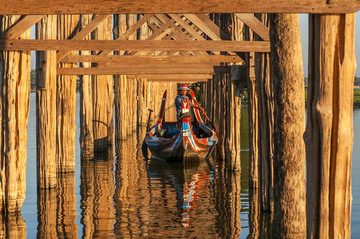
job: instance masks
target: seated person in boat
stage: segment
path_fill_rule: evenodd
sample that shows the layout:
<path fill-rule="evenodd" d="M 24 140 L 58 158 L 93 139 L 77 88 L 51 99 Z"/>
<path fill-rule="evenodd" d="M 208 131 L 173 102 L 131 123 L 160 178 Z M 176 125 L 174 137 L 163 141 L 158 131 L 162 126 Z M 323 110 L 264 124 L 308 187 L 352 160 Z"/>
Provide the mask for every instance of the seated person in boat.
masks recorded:
<path fill-rule="evenodd" d="M 175 99 L 175 104 L 177 115 L 177 119 L 178 121 L 181 113 L 181 108 L 182 99 L 188 99 L 189 101 L 189 97 L 186 95 L 189 93 L 190 89 L 186 84 L 180 84 L 179 88 L 178 89 L 179 94 Z M 193 100 L 193 97 L 190 93 L 190 100 Z M 192 102 L 190 102 L 190 107 L 192 107 Z"/>

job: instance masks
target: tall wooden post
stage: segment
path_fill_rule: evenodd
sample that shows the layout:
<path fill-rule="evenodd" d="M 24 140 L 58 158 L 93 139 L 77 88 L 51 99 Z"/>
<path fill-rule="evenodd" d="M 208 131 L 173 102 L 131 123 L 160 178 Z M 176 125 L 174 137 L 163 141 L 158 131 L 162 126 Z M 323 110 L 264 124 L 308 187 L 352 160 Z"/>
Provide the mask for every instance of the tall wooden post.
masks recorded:
<path fill-rule="evenodd" d="M 108 75 L 104 76 L 94 76 L 92 81 L 93 87 L 93 124 L 94 146 L 94 151 L 105 152 L 107 151 L 108 146 L 113 144 L 114 131 L 113 118 L 114 95 L 113 88 L 113 77 Z M 112 39 L 112 14 L 102 22 L 94 32 L 94 38 L 98 40 L 107 40 Z"/>
<path fill-rule="evenodd" d="M 350 238 L 351 200 L 351 167 L 353 136 L 353 89 L 356 64 L 355 60 L 354 29 L 355 14 L 343 14 L 339 15 L 309 15 L 309 31 L 309 82 L 308 87 L 307 124 L 305 137 L 307 158 L 307 238 Z"/>
<path fill-rule="evenodd" d="M 57 92 L 56 96 L 57 114 L 56 126 L 57 130 L 57 172 L 75 172 L 75 118 L 76 96 L 76 86 L 77 76 L 58 76 L 57 81 Z M 58 15 L 57 20 L 58 30 L 57 35 L 58 35 L 57 39 L 68 39 L 74 36 L 77 31 L 79 23 L 79 15 Z M 58 67 L 76 67 L 76 64 L 72 63 L 60 63 Z M 68 54 L 76 54 L 72 52 Z"/>
<path fill-rule="evenodd" d="M 47 51 L 45 52 L 37 52 L 37 105 L 37 163 L 37 168 L 38 188 L 52 188 L 56 187 L 56 105 L 56 51 Z M 36 35 L 37 39 L 56 39 L 56 16 L 50 15 L 45 17 L 37 24 L 36 31 Z"/>
<path fill-rule="evenodd" d="M 0 211 L 5 210 L 9 212 L 20 212 L 23 203 L 25 198 L 26 182 L 27 137 L 28 114 L 29 110 L 30 82 L 30 52 L 8 51 L 1 51 L 0 56 L 0 148 Z M 0 16 L 0 34 L 7 30 L 19 20 L 20 16 Z M 21 35 L 21 39 L 26 39 L 30 38 L 30 31 L 28 30 Z"/>
<path fill-rule="evenodd" d="M 92 104 L 93 100 L 92 97 L 93 93 L 92 84 L 92 80 L 91 76 L 87 75 L 83 75 L 81 78 L 80 95 L 80 134 L 81 156 L 82 159 L 89 158 L 94 158 L 94 145 L 93 124 L 93 109 Z M 92 15 L 81 15 L 80 20 L 80 28 L 84 28 L 92 20 Z M 80 54 L 83 55 L 91 55 L 91 51 L 81 51 Z M 82 67 L 90 67 L 92 63 L 82 63 Z M 92 38 L 90 36 L 86 38 L 88 40 Z"/>
<path fill-rule="evenodd" d="M 258 115 L 259 107 L 259 90 L 256 81 L 254 64 L 255 64 L 255 52 L 249 52 L 246 56 L 245 62 L 246 61 L 248 76 L 247 74 L 248 80 L 247 84 L 248 96 L 248 106 L 249 128 L 249 189 L 259 189 L 259 130 L 260 132 L 259 123 L 259 113 Z M 250 41 L 254 41 L 254 34 L 252 30 L 245 25 L 245 36 L 246 40 Z"/>
<path fill-rule="evenodd" d="M 273 156 L 274 144 L 273 140 L 274 120 L 274 103 L 273 99 L 274 95 L 270 75 L 270 57 L 269 53 L 255 53 L 254 65 L 255 69 L 256 87 L 258 95 L 258 131 L 259 129 L 258 138 L 258 167 L 257 169 L 260 194 L 260 206 L 262 211 L 272 211 L 273 207 L 273 163 Z M 263 22 L 265 26 L 269 27 L 269 23 L 268 14 L 257 14 L 257 17 Z M 261 40 L 259 36 L 255 35 L 255 40 Z"/>
<path fill-rule="evenodd" d="M 306 219 L 305 206 L 305 147 L 303 139 L 303 135 L 305 130 L 305 110 L 304 79 L 303 75 L 301 43 L 298 14 L 271 14 L 270 19 L 271 63 L 271 76 L 273 80 L 274 92 L 274 126 L 274 194 L 274 218 L 272 230 L 273 238 L 306 238 L 306 230 L 305 223 Z"/>

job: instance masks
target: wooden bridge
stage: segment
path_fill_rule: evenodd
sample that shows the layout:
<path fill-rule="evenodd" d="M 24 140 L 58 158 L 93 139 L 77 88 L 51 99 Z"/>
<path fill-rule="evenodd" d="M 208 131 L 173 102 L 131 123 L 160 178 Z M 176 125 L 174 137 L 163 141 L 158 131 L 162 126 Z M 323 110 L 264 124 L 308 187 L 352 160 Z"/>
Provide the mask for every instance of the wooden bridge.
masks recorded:
<path fill-rule="evenodd" d="M 144 0 L 85 0 L 17 1 L 3 0 L 1 9 L 0 46 L 0 82 L 1 92 L 0 103 L 1 135 L 0 208 L 6 214 L 20 211 L 25 195 L 26 147 L 30 81 L 30 51 L 37 51 L 37 170 L 39 191 L 56 187 L 57 174 L 75 171 L 75 116 L 76 76 L 81 76 L 81 145 L 83 158 L 92 158 L 95 151 L 106 151 L 113 143 L 113 138 L 120 140 L 140 132 L 146 121 L 146 108 L 156 108 L 162 91 L 169 88 L 171 101 L 176 95 L 176 82 L 200 82 L 204 105 L 215 122 L 220 137 L 218 156 L 226 161 L 228 170 L 240 171 L 240 104 L 239 92 L 245 80 L 249 96 L 250 145 L 250 188 L 261 193 L 259 210 L 274 212 L 273 238 L 309 237 L 330 238 L 338 237 L 350 238 L 352 132 L 352 95 L 355 70 L 354 25 L 355 12 L 360 9 L 360 0 L 331 1 L 315 0 L 294 1 L 270 0 L 221 0 L 204 1 Z M 309 85 L 306 130 L 305 125 L 305 99 L 299 26 L 297 13 L 309 13 Z M 30 28 L 36 24 L 36 39 L 30 39 Z M 246 69 L 244 74 L 237 75 L 231 69 Z M 305 186 L 305 167 L 307 167 L 307 183 Z M 115 104 L 115 127 L 113 120 Z"/>

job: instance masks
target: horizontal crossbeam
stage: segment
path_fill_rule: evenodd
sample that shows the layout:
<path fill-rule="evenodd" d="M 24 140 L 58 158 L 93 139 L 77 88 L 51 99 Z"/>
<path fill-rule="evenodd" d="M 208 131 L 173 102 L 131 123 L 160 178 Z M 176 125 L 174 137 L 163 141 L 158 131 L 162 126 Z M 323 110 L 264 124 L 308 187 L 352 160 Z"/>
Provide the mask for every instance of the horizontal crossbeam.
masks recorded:
<path fill-rule="evenodd" d="M 346 13 L 355 12 L 360 9 L 360 0 L 334 0 L 330 1 L 320 0 L 258 0 L 254 2 L 253 0 L 199 0 L 195 1 L 191 0 L 108 0 L 48 0 L 44 1 L 24 0 L 1 0 L 0 15 L 27 15 L 32 14 L 37 15 L 56 14 L 109 14 L 132 13 Z"/>
<path fill-rule="evenodd" d="M 68 55 L 60 62 L 64 63 L 68 63 L 87 62 L 104 64 L 109 65 L 130 65 L 139 64 L 137 65 L 146 64 L 206 64 L 204 63 L 212 64 L 216 64 L 224 62 L 229 62 L 233 63 L 238 62 L 244 62 L 241 58 L 237 56 L 221 55 L 205 55 L 183 56 L 139 56 L 117 55 L 110 55 L 106 56 L 100 55 Z"/>
<path fill-rule="evenodd" d="M 4 39 L 0 39 L 0 50 L 18 50 L 49 51 L 53 50 L 70 51 L 78 50 L 83 51 L 94 50 L 101 51 L 99 50 L 112 51 L 128 50 L 135 51 L 217 51 L 240 52 L 270 52 L 270 41 L 202 41 L 180 40 L 32 40 Z"/>
<path fill-rule="evenodd" d="M 145 78 L 149 81 L 169 82 L 198 82 L 207 81 L 208 79 L 212 79 L 213 75 L 207 74 L 161 74 L 155 75 L 127 75 L 128 78 Z"/>
<path fill-rule="evenodd" d="M 121 66 L 113 67 L 102 67 L 80 68 L 57 68 L 57 74 L 60 75 L 149 75 L 172 74 L 205 74 L 226 73 L 230 72 L 230 66 L 215 66 L 215 67 L 208 65 L 197 65 L 193 66 L 189 65 L 144 65 L 136 66 L 136 65 L 132 67 L 125 67 Z"/>

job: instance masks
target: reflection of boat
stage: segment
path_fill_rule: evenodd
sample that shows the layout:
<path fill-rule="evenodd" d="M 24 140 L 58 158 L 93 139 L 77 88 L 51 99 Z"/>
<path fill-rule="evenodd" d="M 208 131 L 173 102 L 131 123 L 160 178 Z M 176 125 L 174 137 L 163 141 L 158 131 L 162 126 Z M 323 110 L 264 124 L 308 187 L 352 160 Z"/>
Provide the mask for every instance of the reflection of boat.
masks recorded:
<path fill-rule="evenodd" d="M 184 99 L 182 101 L 182 110 L 178 122 L 162 122 L 165 114 L 166 92 L 165 91 L 161 105 L 158 119 L 155 125 L 150 128 L 146 133 L 145 142 L 149 149 L 153 157 L 171 161 L 179 161 L 190 158 L 196 158 L 203 159 L 209 156 L 211 153 L 218 140 L 215 131 L 206 125 L 202 119 L 198 108 L 193 108 L 194 114 L 196 121 L 193 125 L 191 121 L 192 117 L 190 109 L 190 100 Z"/>
<path fill-rule="evenodd" d="M 199 212 L 203 212 L 202 208 L 207 204 L 204 200 L 204 198 L 208 198 L 208 193 L 209 184 L 213 178 L 213 171 L 209 171 L 208 165 L 203 161 L 202 162 L 198 160 L 189 162 L 165 162 L 158 160 L 151 160 L 148 166 L 149 177 L 154 180 L 160 180 L 162 186 L 157 187 L 163 192 L 160 194 L 153 192 L 154 195 L 161 195 L 162 199 L 158 198 L 156 201 L 174 202 L 174 195 L 170 193 L 174 191 L 170 189 L 174 187 L 176 194 L 176 205 L 179 211 L 180 218 L 178 219 L 182 227 L 190 227 L 191 220 L 197 215 L 199 216 Z M 163 185 L 171 185 L 171 188 L 167 187 Z"/>

